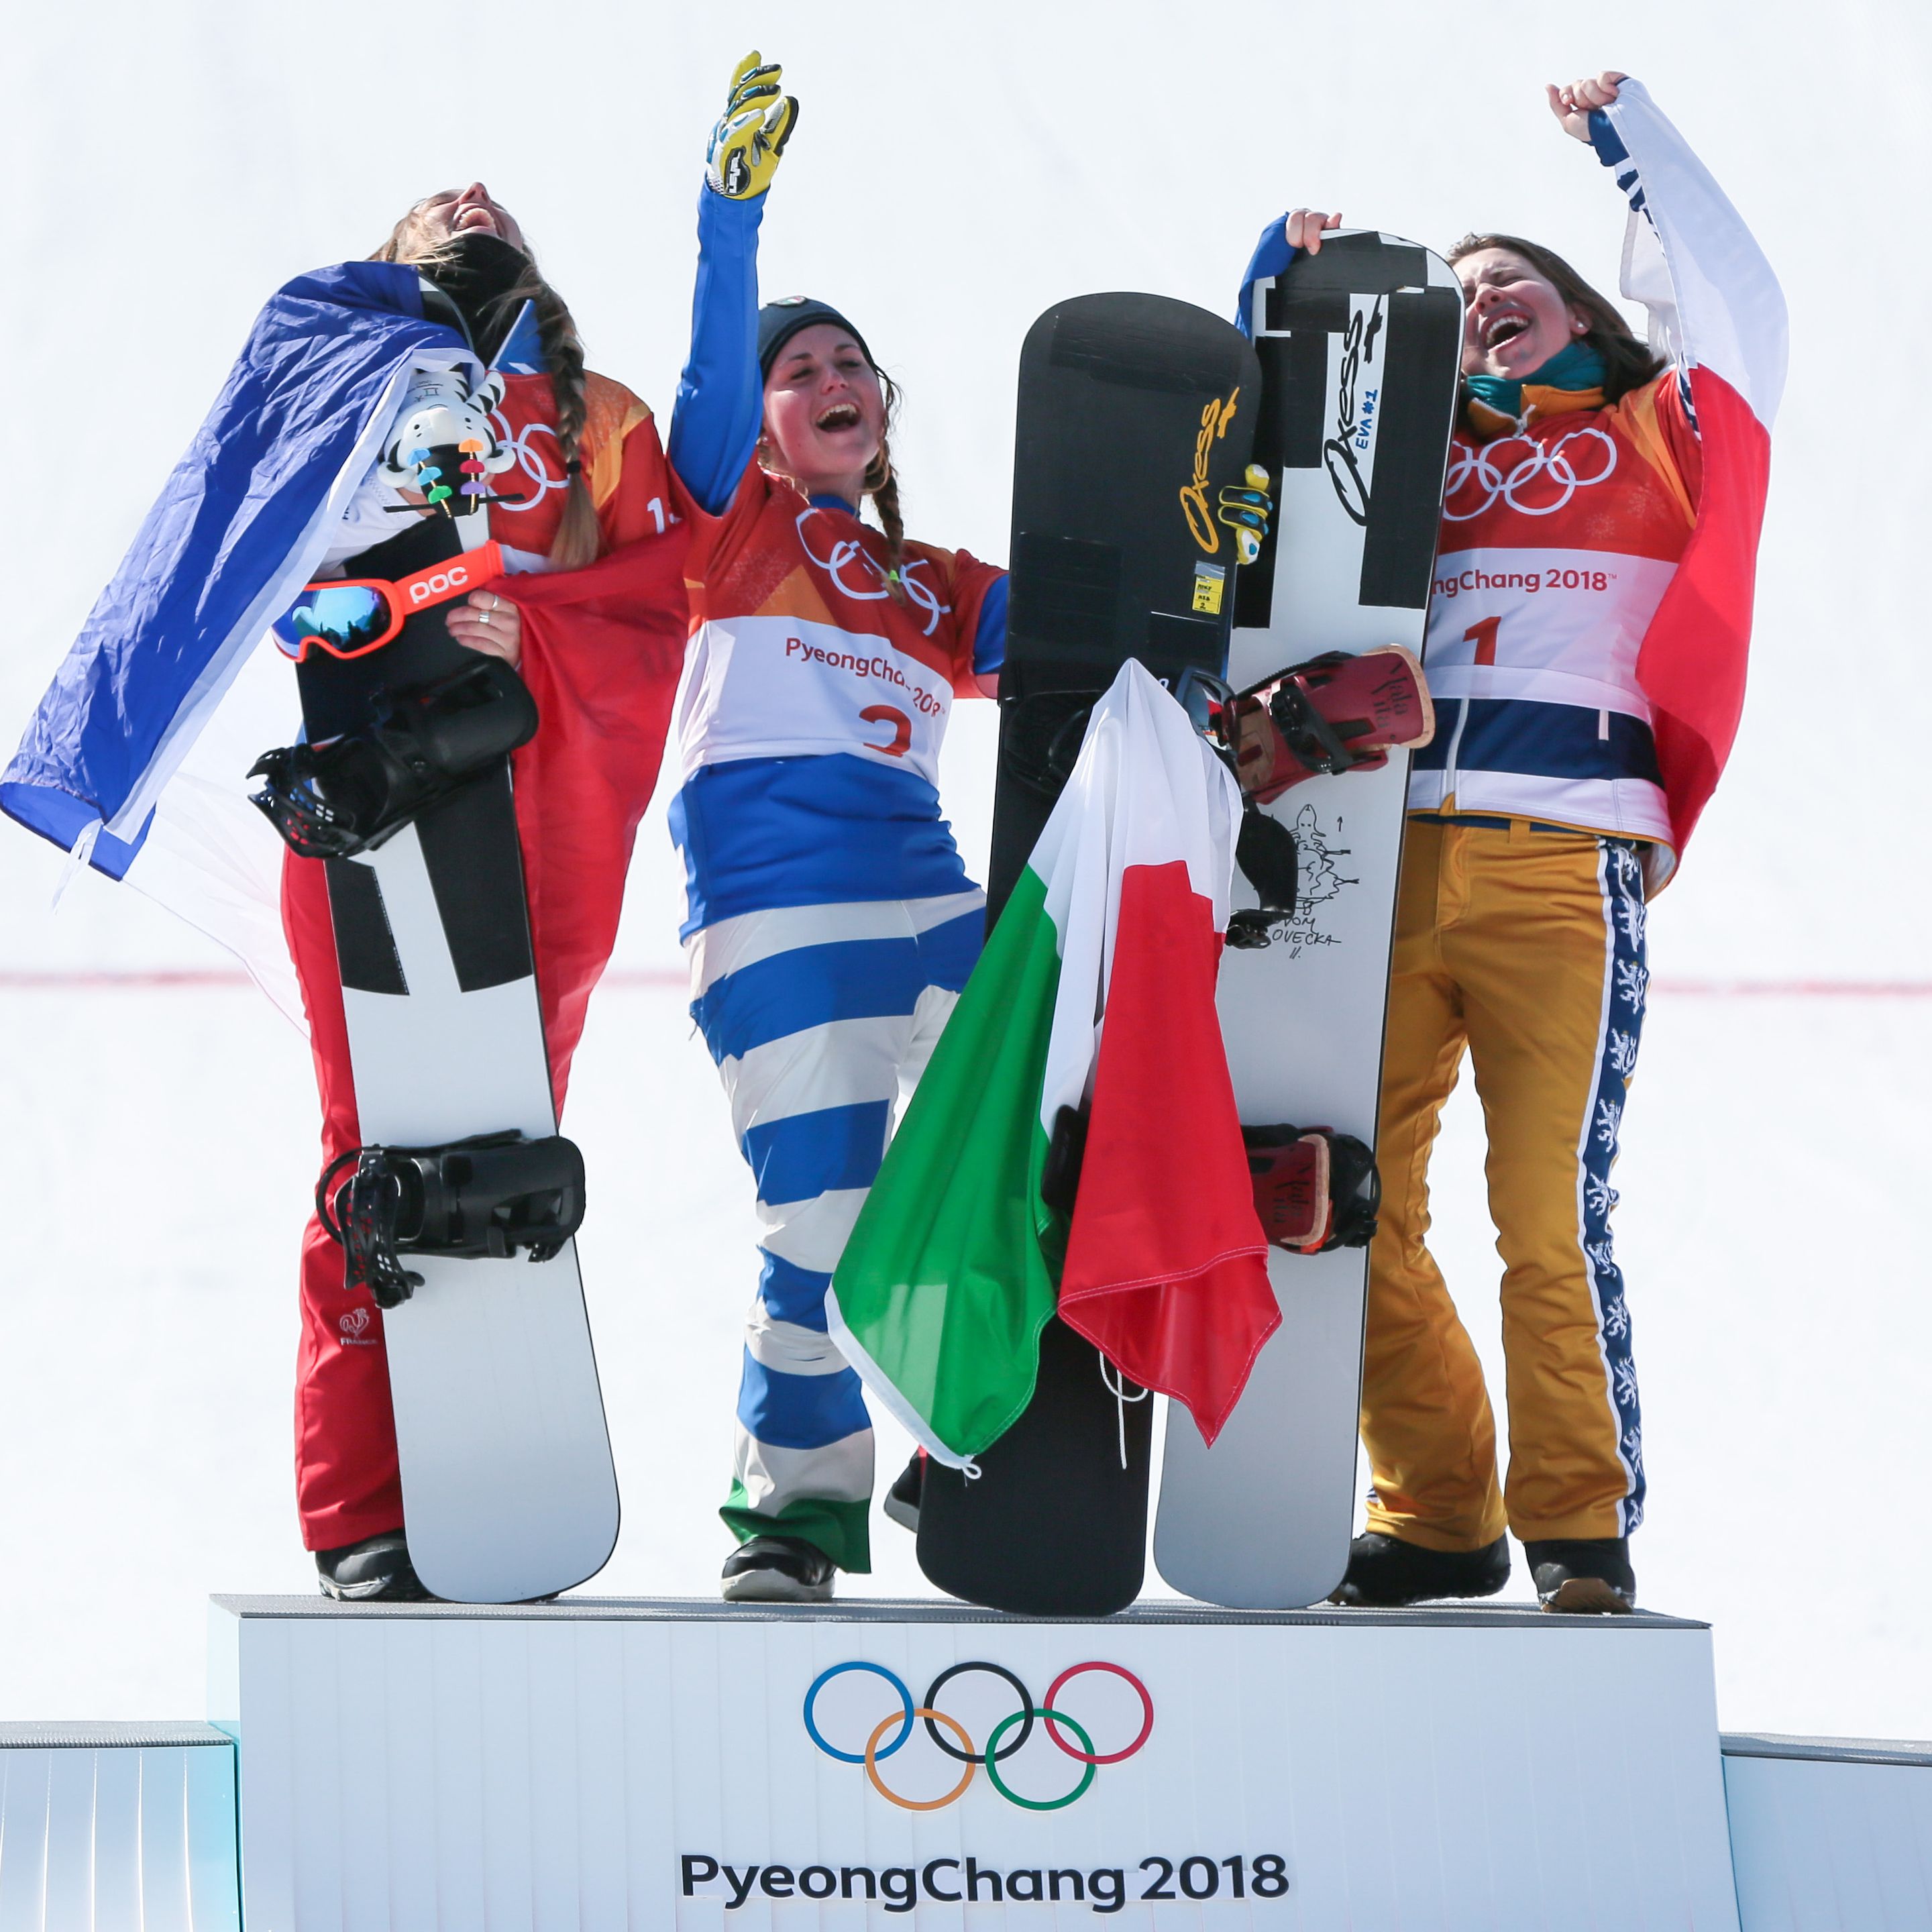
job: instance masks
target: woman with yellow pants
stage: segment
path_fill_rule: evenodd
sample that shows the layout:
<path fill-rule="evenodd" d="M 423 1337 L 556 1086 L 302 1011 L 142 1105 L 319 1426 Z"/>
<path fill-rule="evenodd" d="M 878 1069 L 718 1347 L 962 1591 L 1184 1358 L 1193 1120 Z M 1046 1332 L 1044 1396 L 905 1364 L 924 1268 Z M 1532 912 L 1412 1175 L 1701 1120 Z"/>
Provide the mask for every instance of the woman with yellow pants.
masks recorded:
<path fill-rule="evenodd" d="M 1733 208 L 1640 84 L 1610 72 L 1547 92 L 1559 122 L 1610 169 L 1630 208 L 1622 290 L 1651 309 L 1650 345 L 1558 256 L 1514 236 L 1471 235 L 1452 254 L 1466 290 L 1463 410 L 1450 454 L 1425 659 L 1438 718 L 1435 740 L 1414 760 L 1394 948 L 1378 1142 L 1384 1200 L 1372 1258 L 1362 1422 L 1375 1486 L 1337 1601 L 1387 1606 L 1496 1592 L 1510 1574 L 1507 1529 L 1523 1542 L 1541 1600 L 1553 1610 L 1627 1611 L 1635 1600 L 1628 1541 L 1644 1510 L 1642 1431 L 1629 1312 L 1610 1232 L 1610 1177 L 1645 1008 L 1646 901 L 1668 878 L 1727 754 L 1739 715 L 1772 420 L 1784 374 L 1784 308 L 1774 275 Z M 1466 1051 L 1485 1111 L 1490 1207 L 1499 1234 L 1511 1454 L 1506 1486 L 1498 1488 L 1494 1421 L 1476 1355 L 1426 1244 L 1428 1156 Z M 1313 253 L 1336 218 L 1298 209 L 1280 238 Z"/>

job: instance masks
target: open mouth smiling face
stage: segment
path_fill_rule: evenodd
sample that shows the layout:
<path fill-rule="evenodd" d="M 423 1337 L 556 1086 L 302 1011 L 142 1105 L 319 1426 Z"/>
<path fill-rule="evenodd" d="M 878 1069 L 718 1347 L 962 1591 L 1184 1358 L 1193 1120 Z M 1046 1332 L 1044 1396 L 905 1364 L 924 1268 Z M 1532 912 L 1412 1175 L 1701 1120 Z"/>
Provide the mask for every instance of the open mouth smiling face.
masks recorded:
<path fill-rule="evenodd" d="M 1511 308 L 1496 310 L 1480 323 L 1478 334 L 1484 349 L 1491 352 L 1533 326 L 1533 320 L 1526 310 Z"/>
<path fill-rule="evenodd" d="M 764 428 L 779 466 L 812 494 L 823 490 L 856 502 L 865 472 L 880 448 L 885 431 L 885 403 L 879 376 L 866 352 L 845 329 L 828 323 L 801 330 L 781 349 L 766 381 Z"/>
<path fill-rule="evenodd" d="M 1462 366 L 1465 375 L 1487 374 L 1521 380 L 1560 352 L 1575 336 L 1577 317 L 1557 288 L 1521 257 L 1504 248 L 1477 250 L 1456 264 L 1465 290 L 1466 312 Z"/>
<path fill-rule="evenodd" d="M 424 247 L 430 248 L 451 236 L 476 232 L 489 233 L 522 250 L 528 248 L 519 224 L 508 211 L 494 200 L 482 183 L 475 182 L 462 190 L 445 190 L 424 199 L 411 212 Z"/>

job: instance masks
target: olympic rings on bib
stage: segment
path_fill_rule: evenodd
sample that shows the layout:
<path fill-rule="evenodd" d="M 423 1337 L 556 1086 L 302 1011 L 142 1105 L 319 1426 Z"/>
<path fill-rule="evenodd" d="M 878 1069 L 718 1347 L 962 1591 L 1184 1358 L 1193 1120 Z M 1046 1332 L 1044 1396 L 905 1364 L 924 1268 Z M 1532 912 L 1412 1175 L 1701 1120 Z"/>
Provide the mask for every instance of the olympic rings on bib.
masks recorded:
<path fill-rule="evenodd" d="M 820 556 L 814 548 L 808 530 L 825 512 L 810 505 L 795 519 L 795 526 L 808 560 L 826 573 L 841 594 L 856 602 L 881 601 L 891 596 L 889 580 L 862 544 L 854 539 L 834 537 L 829 556 Z M 949 613 L 952 607 L 941 603 L 933 590 L 916 574 L 928 568 L 923 560 L 916 559 L 902 562 L 896 575 L 910 603 L 924 614 L 923 634 L 932 636 L 940 616 Z M 846 572 L 856 565 L 858 583 L 849 581 Z"/>
<path fill-rule="evenodd" d="M 1443 520 L 1452 523 L 1472 520 L 1502 501 L 1520 514 L 1533 516 L 1550 515 L 1566 506 L 1578 488 L 1601 484 L 1615 472 L 1618 460 L 1616 445 L 1606 432 L 1592 426 L 1572 430 L 1545 446 L 1522 434 L 1473 446 L 1455 440 L 1444 482 Z M 1559 492 L 1550 501 L 1525 500 L 1525 496 L 1540 477 Z M 1479 502 L 1457 506 L 1458 496 L 1478 488 L 1486 493 Z M 1506 452 L 1525 452 L 1503 461 Z M 1590 450 L 1592 442 L 1601 446 L 1600 452 Z M 1572 455 L 1570 445 L 1582 446 Z"/>
<path fill-rule="evenodd" d="M 937 1810 L 958 1802 L 982 1766 L 994 1789 L 1011 1804 L 1037 1811 L 1057 1810 L 1073 1803 L 1090 1787 L 1100 1766 L 1118 1763 L 1139 1753 L 1151 1735 L 1154 1719 L 1153 1701 L 1144 1684 L 1133 1672 L 1116 1664 L 1093 1660 L 1070 1666 L 1054 1678 L 1045 1701 L 1036 1704 L 1023 1681 L 1006 1667 L 984 1660 L 961 1661 L 942 1670 L 916 1703 L 906 1683 L 889 1668 L 868 1661 L 854 1660 L 830 1667 L 814 1678 L 805 1696 L 802 1714 L 807 1734 L 820 1751 L 843 1762 L 862 1766 L 872 1786 L 892 1804 L 912 1811 Z M 1143 1717 L 1138 1731 L 1124 1748 L 1102 1753 L 1082 1722 L 1058 1706 L 1062 1694 L 1076 1679 L 1096 1672 L 1121 1678 L 1140 1699 Z M 844 1750 L 826 1739 L 818 1723 L 817 1706 L 820 1693 L 832 1680 L 848 1673 L 870 1674 L 889 1685 L 898 1705 L 874 1723 L 861 1750 Z M 952 1789 L 934 1799 L 916 1799 L 903 1796 L 890 1786 L 878 1767 L 905 1744 L 920 1721 L 939 1750 L 964 1767 Z M 974 1672 L 997 1677 L 1014 1692 L 1019 1706 L 994 1725 L 981 1751 L 964 1725 L 938 1706 L 939 1694 L 954 1679 Z M 1028 1744 L 1038 1719 L 1049 1743 L 1082 1768 L 1072 1788 L 1057 1797 L 1036 1800 L 1012 1789 L 1000 1768 Z"/>

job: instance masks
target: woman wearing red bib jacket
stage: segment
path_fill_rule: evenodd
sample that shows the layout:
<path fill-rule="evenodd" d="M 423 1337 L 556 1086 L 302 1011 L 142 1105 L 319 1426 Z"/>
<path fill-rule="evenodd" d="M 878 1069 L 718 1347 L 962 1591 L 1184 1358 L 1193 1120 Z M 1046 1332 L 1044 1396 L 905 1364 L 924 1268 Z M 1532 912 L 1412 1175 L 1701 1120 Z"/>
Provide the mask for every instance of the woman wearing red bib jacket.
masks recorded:
<path fill-rule="evenodd" d="M 1380 1606 L 1495 1593 L 1510 1573 L 1506 1529 L 1522 1540 L 1540 1600 L 1552 1610 L 1622 1612 L 1635 1601 L 1628 1538 L 1642 1520 L 1646 1480 L 1630 1317 L 1610 1230 L 1610 1178 L 1646 1003 L 1646 901 L 1670 877 L 1728 754 L 1740 712 L 1772 423 L 1785 369 L 1784 308 L 1774 276 L 1730 202 L 1638 83 L 1610 72 L 1548 93 L 1560 124 L 1611 170 L 1630 207 L 1622 290 L 1650 310 L 1649 345 L 1557 255 L 1514 236 L 1470 235 L 1452 253 L 1466 290 L 1465 401 L 1450 454 L 1425 657 L 1438 730 L 1412 766 L 1378 1128 L 1383 1205 L 1372 1256 L 1361 1425 L 1374 1486 L 1337 1601 Z M 1490 1212 L 1498 1229 L 1510 1439 L 1507 1487 L 1498 1487 L 1494 1421 L 1475 1354 L 1426 1243 L 1429 1154 L 1466 1050 L 1485 1111 Z M 1267 232 L 1248 280 L 1274 273 L 1340 219 L 1300 209 Z"/>
<path fill-rule="evenodd" d="M 670 483 L 651 410 L 622 385 L 587 370 L 568 310 L 538 271 L 514 220 L 479 184 L 430 196 L 409 211 L 374 259 L 413 268 L 469 350 L 504 377 L 502 398 L 482 430 L 490 444 L 491 526 L 516 591 L 481 590 L 448 618 L 452 636 L 515 664 L 537 704 L 537 735 L 512 754 L 516 812 L 545 1039 L 559 1110 L 590 998 L 614 945 L 632 839 L 656 778 L 684 645 L 683 532 L 670 527 Z M 297 1489 L 303 1528 L 328 1594 L 348 1600 L 406 1599 L 423 1594 L 408 1558 L 381 1315 L 367 1288 L 344 1292 L 343 1252 L 317 1220 L 310 1220 L 303 1249 L 296 1412 Z M 289 856 L 284 871 L 284 920 L 308 1012 L 322 1107 L 324 1165 L 359 1144 L 354 1085 L 322 861 Z M 317 574 L 358 574 L 356 558 L 395 530 L 395 515 L 423 501 L 376 470 L 356 492 Z M 418 395 L 414 378 L 397 418 L 406 420 Z"/>
<path fill-rule="evenodd" d="M 721 1070 L 739 1145 L 753 1172 L 760 1226 L 758 1287 L 746 1323 L 732 1480 L 721 1514 L 740 1544 L 724 1566 L 723 1594 L 736 1600 L 814 1600 L 830 1595 L 835 1570 L 867 1570 L 874 1439 L 858 1376 L 830 1337 L 826 1300 L 833 1268 L 882 1156 L 894 1113 L 917 1079 L 980 950 L 985 906 L 939 811 L 936 762 L 954 696 L 991 691 L 1004 650 L 1006 578 L 998 568 L 904 536 L 888 439 L 896 396 L 856 326 L 829 304 L 800 298 L 758 305 L 755 251 L 766 194 L 797 110 L 754 53 L 736 70 L 700 194 L 700 254 L 691 350 L 669 435 L 669 462 L 688 497 L 692 642 L 676 714 L 681 779 L 670 821 L 686 866 L 686 941 L 695 1018 Z M 860 520 L 868 497 L 879 526 Z"/>

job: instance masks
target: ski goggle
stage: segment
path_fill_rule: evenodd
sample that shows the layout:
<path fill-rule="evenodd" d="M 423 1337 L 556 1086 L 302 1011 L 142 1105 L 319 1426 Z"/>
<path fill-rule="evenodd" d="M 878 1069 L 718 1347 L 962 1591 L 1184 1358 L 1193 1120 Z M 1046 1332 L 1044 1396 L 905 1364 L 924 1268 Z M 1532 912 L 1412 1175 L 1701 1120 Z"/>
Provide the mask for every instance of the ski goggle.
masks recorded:
<path fill-rule="evenodd" d="M 312 646 L 341 659 L 356 658 L 378 650 L 396 638 L 409 615 L 464 596 L 504 572 L 500 547 L 493 541 L 397 581 L 342 579 L 310 582 L 297 601 L 270 626 L 279 648 L 295 662 L 303 662 Z"/>

